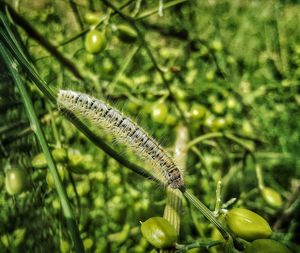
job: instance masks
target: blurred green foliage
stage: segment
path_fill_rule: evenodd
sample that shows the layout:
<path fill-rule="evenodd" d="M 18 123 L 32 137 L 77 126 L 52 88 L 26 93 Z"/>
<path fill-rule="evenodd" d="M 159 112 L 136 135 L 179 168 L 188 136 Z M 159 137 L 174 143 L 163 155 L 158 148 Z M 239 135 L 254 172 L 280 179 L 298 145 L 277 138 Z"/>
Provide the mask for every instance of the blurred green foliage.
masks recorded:
<path fill-rule="evenodd" d="M 30 55 L 42 78 L 56 91 L 61 88 L 78 90 L 106 100 L 137 121 L 168 148 L 172 146 L 175 136 L 175 125 L 185 122 L 176 105 L 182 110 L 188 124 L 191 139 L 213 133 L 232 133 L 242 144 L 227 138 L 211 138 L 197 144 L 198 153 L 190 150 L 185 178 L 186 185 L 213 210 L 216 198 L 215 193 L 218 180 L 222 180 L 221 194 L 223 203 L 237 197 L 234 205 L 248 208 L 262 215 L 276 229 L 272 237 L 285 244 L 294 252 L 299 252 L 300 229 L 299 222 L 300 205 L 297 197 L 300 187 L 300 116 L 299 112 L 300 98 L 300 4 L 296 1 L 187 1 L 164 10 L 162 17 L 156 13 L 137 22 L 147 45 L 165 77 L 165 82 L 151 60 L 140 38 L 127 44 L 118 38 L 117 26 L 127 24 L 119 15 L 115 14 L 100 1 L 27 0 L 23 1 L 11 1 L 12 7 L 32 25 L 46 40 L 55 45 L 59 52 L 71 61 L 85 79 L 78 80 L 56 56 L 22 29 L 18 30 Z M 152 249 L 142 236 L 139 229 L 139 222 L 162 214 L 166 197 L 158 186 L 124 168 L 93 145 L 55 110 L 32 83 L 28 82 L 28 88 L 52 150 L 64 148 L 67 153 L 66 158 L 58 160 L 60 174 L 78 220 L 80 231 L 87 252 L 146 252 Z M 0 62 L 0 186 L 1 190 L 0 235 L 0 252 L 71 252 L 71 247 L 62 217 L 60 203 L 45 167 L 37 167 L 32 163 L 40 151 L 32 134 L 18 94 L 6 72 L 4 65 Z M 179 243 L 183 243 L 213 237 L 212 227 L 200 214 L 191 209 L 184 203 Z M 97 54 L 89 54 L 84 47 L 84 34 L 71 42 L 65 44 L 69 39 L 95 26 L 87 24 L 83 17 L 91 12 L 96 12 L 100 22 L 96 28 L 106 35 L 107 45 L 105 50 Z M 10 196 L 5 190 L 5 174 L 8 166 L 25 168 L 29 176 L 29 186 L 22 195 Z M 279 192 L 284 202 L 283 209 L 267 206 L 258 188 L 255 163 L 260 164 L 265 185 Z M 141 7 L 134 1 L 121 10 L 128 15 L 138 17 L 149 10 L 158 8 L 158 1 L 141 1 Z M 134 162 L 140 163 L 138 157 L 114 143 L 114 148 Z M 254 154 L 255 162 L 249 154 L 249 150 Z M 94 129 L 100 136 L 102 130 Z M 290 207 L 290 214 L 284 211 Z M 121 1 L 111 1 L 118 5 Z M 166 85 L 170 87 L 172 96 Z"/>

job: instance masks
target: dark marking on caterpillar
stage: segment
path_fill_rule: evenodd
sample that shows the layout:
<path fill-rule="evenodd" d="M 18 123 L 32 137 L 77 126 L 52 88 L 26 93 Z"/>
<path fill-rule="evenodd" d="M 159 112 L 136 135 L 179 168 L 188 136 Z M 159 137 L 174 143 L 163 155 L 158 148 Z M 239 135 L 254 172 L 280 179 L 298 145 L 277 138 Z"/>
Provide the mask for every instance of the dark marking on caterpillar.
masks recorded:
<path fill-rule="evenodd" d="M 71 111 L 90 121 L 96 125 L 99 126 L 108 133 L 113 135 L 117 141 L 131 148 L 137 155 L 150 162 L 155 167 L 159 167 L 161 172 L 165 179 L 167 185 L 175 189 L 183 189 L 184 185 L 182 175 L 179 169 L 171 158 L 154 139 L 147 134 L 143 129 L 116 109 L 95 98 L 85 94 L 69 90 L 59 90 L 57 101 L 58 108 L 61 110 L 66 109 Z"/>

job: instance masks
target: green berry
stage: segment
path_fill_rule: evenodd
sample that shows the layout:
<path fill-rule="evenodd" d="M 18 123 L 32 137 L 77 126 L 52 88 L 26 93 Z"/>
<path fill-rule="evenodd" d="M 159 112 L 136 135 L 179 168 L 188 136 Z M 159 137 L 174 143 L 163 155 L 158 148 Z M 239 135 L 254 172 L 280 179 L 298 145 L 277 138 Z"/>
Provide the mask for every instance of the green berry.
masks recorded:
<path fill-rule="evenodd" d="M 271 206 L 271 207 L 278 208 L 282 206 L 282 198 L 280 194 L 276 191 L 271 188 L 268 187 L 264 187 L 261 191 L 263 199 L 265 200 L 267 204 Z"/>
<path fill-rule="evenodd" d="M 217 40 L 212 41 L 211 46 L 211 48 L 217 52 L 218 52 L 222 51 L 223 47 L 222 42 L 220 40 L 216 39 Z"/>
<path fill-rule="evenodd" d="M 164 218 L 160 217 L 152 217 L 142 223 L 141 227 L 141 231 L 143 235 L 150 244 L 157 248 L 169 248 L 175 246 L 175 244 L 177 240 L 177 234 L 175 228 L 171 225 L 169 221 Z"/>
<path fill-rule="evenodd" d="M 101 14 L 96 12 L 88 12 L 84 15 L 84 19 L 86 23 L 92 25 L 97 24 L 100 20 Z"/>
<path fill-rule="evenodd" d="M 272 231 L 268 223 L 264 218 L 257 214 L 247 209 L 241 208 L 234 208 L 227 213 L 225 218 L 228 226 L 233 233 L 245 240 L 252 241 L 256 239 L 266 238 L 271 237 Z"/>
<path fill-rule="evenodd" d="M 206 108 L 203 106 L 199 104 L 193 104 L 190 111 L 190 115 L 193 120 L 198 120 L 202 119 L 206 116 L 207 112 Z"/>
<path fill-rule="evenodd" d="M 67 153 L 66 149 L 62 148 L 57 148 L 53 150 L 52 149 L 52 154 L 55 161 L 58 162 L 62 162 L 66 161 L 67 157 Z"/>
<path fill-rule="evenodd" d="M 7 170 L 5 178 L 5 184 L 7 192 L 11 195 L 17 195 L 23 192 L 26 188 L 28 184 L 28 179 L 25 170 L 17 168 L 11 168 Z"/>
<path fill-rule="evenodd" d="M 98 53 L 104 50 L 106 46 L 106 38 L 104 33 L 97 30 L 93 30 L 88 32 L 85 38 L 85 47 L 88 52 L 93 54 Z"/>
<path fill-rule="evenodd" d="M 46 181 L 49 187 L 52 188 L 54 185 L 54 180 L 51 172 L 50 171 L 49 169 L 46 176 Z M 60 175 L 61 180 L 64 180 L 65 175 L 63 166 L 60 164 L 58 164 L 57 167 L 58 174 Z"/>
<path fill-rule="evenodd" d="M 268 239 L 258 239 L 254 241 L 246 248 L 245 253 L 291 253 L 289 249 L 287 248 L 282 244 L 274 240 Z"/>
<path fill-rule="evenodd" d="M 135 30 L 130 26 L 125 24 L 122 24 L 117 27 L 118 36 L 120 40 L 126 43 L 132 43 L 136 41 L 137 39 L 137 34 Z"/>
<path fill-rule="evenodd" d="M 157 103 L 152 106 L 151 115 L 153 121 L 159 123 L 164 123 L 165 120 L 167 116 L 168 112 L 168 108 L 166 104 L 164 103 Z"/>
<path fill-rule="evenodd" d="M 40 153 L 38 154 L 33 158 L 31 163 L 34 168 L 38 169 L 45 168 L 47 167 L 47 163 L 44 153 Z"/>

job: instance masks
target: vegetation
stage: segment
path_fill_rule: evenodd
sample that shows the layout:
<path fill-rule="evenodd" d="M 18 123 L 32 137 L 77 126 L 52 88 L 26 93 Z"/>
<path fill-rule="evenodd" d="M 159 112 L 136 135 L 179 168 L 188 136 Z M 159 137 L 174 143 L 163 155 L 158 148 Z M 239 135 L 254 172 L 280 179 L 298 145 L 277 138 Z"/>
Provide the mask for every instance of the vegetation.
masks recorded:
<path fill-rule="evenodd" d="M 195 252 L 251 252 L 268 253 L 274 249 L 281 252 L 299 252 L 300 176 L 300 122 L 299 118 L 300 92 L 300 4 L 296 1 L 257 1 L 127 0 L 123 1 L 69 0 L 11 1 L 0 0 L 0 228 L 0 252 Z M 116 142 L 107 129 L 100 129 L 67 108 L 59 110 L 57 106 L 57 94 L 60 89 L 77 91 L 91 95 L 117 108 L 136 122 L 160 143 L 177 164 L 184 178 L 185 188 L 171 189 L 163 175 L 144 162 L 140 154 Z"/>

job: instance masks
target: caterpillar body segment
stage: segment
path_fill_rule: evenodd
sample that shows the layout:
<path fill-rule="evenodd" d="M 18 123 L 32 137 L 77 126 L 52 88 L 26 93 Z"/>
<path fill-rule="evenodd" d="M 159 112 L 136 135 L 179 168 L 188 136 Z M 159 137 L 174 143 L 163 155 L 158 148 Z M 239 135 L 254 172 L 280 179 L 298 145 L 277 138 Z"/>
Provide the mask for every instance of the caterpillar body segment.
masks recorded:
<path fill-rule="evenodd" d="M 92 122 L 114 136 L 117 141 L 132 148 L 138 156 L 140 156 L 145 160 L 150 162 L 155 168 L 159 167 L 162 174 L 170 187 L 180 189 L 184 188 L 183 178 L 179 169 L 174 162 L 156 141 L 151 137 L 140 127 L 129 118 L 123 115 L 121 112 L 114 108 L 97 99 L 85 94 L 68 90 L 59 90 L 58 94 L 57 103 L 59 109 L 66 109 Z"/>

